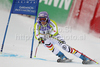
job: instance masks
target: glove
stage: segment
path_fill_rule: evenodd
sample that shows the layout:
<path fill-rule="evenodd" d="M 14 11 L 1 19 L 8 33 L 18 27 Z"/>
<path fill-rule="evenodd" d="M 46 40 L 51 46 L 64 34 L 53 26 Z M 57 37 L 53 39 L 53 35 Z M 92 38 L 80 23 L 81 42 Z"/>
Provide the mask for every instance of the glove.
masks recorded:
<path fill-rule="evenodd" d="M 50 38 L 54 36 L 52 35 L 51 33 L 49 36 Z"/>
<path fill-rule="evenodd" d="M 41 36 L 39 39 L 38 37 L 39 44 L 42 43 L 44 43 L 44 40 Z"/>
<path fill-rule="evenodd" d="M 51 34 L 45 34 L 44 36 L 44 40 L 50 38 L 54 36 Z"/>

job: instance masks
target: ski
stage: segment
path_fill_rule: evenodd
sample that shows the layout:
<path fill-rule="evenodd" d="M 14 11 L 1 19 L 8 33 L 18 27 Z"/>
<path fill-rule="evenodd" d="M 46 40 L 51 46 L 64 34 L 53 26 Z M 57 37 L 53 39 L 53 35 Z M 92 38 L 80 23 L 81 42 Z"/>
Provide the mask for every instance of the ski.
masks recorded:
<path fill-rule="evenodd" d="M 60 63 L 67 63 L 72 62 L 73 59 L 67 59 L 61 60 L 63 59 L 58 59 L 57 62 Z"/>
<path fill-rule="evenodd" d="M 93 64 L 94 62 L 90 60 L 86 61 L 83 61 L 82 64 Z"/>

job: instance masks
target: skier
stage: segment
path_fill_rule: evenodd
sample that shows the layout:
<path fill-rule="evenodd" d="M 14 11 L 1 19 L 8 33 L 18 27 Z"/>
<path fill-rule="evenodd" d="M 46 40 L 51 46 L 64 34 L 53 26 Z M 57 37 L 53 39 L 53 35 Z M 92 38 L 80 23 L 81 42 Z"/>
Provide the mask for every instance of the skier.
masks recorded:
<path fill-rule="evenodd" d="M 83 64 L 87 64 L 90 63 L 91 60 L 80 53 L 78 53 L 80 52 L 71 47 L 67 45 L 65 41 L 60 35 L 58 32 L 58 28 L 56 22 L 50 19 L 49 20 L 49 16 L 47 12 L 43 11 L 41 12 L 40 12 L 38 16 L 38 20 L 35 25 L 34 27 L 35 31 L 35 37 L 39 42 L 40 43 L 41 43 L 51 51 L 52 51 L 52 54 L 53 52 L 56 56 L 61 57 L 56 61 L 59 62 L 67 62 L 65 61 L 69 62 L 73 61 L 72 60 L 68 58 L 56 47 L 55 46 L 54 44 L 60 45 L 61 47 L 61 48 L 70 53 L 83 60 L 82 62 Z"/>

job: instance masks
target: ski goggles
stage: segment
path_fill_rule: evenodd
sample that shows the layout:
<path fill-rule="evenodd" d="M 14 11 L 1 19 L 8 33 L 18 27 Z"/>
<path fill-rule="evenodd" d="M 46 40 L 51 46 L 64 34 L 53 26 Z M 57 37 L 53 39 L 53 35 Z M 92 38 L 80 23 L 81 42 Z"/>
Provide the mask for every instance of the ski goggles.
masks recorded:
<path fill-rule="evenodd" d="M 47 20 L 47 18 L 39 18 L 39 21 L 42 22 L 46 22 Z"/>

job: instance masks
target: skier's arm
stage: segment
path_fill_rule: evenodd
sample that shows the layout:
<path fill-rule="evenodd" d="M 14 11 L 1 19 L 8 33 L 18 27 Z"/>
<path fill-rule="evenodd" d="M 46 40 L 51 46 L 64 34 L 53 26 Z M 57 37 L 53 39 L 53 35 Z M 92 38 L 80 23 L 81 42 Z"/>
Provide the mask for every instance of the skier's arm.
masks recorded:
<path fill-rule="evenodd" d="M 54 36 L 58 34 L 58 29 L 57 25 L 55 21 L 51 20 L 50 25 L 51 28 L 52 26 L 52 30 L 50 34 Z"/>
<path fill-rule="evenodd" d="M 39 27 L 39 26 L 36 22 L 34 26 L 35 37 L 38 41 L 38 38 L 40 38 Z"/>

